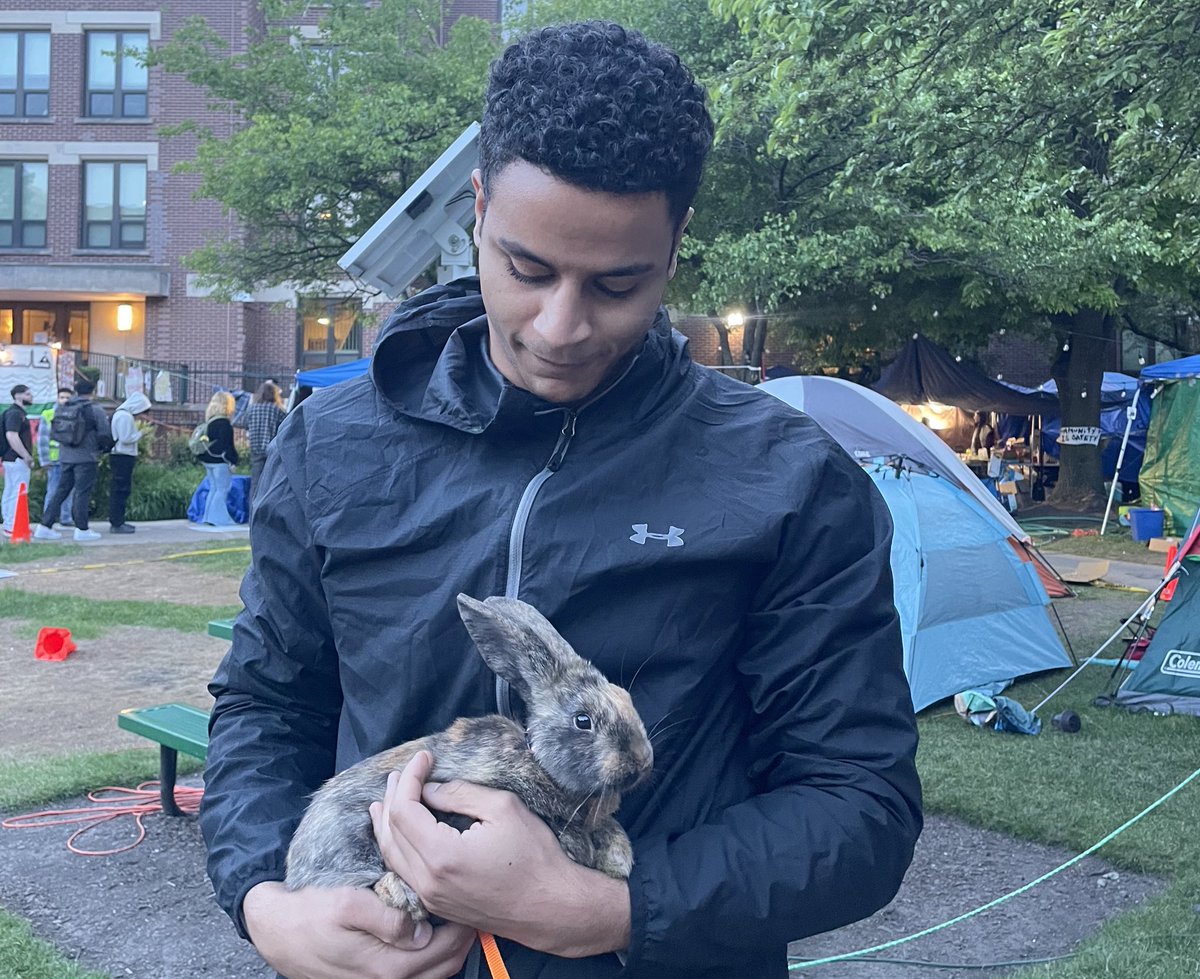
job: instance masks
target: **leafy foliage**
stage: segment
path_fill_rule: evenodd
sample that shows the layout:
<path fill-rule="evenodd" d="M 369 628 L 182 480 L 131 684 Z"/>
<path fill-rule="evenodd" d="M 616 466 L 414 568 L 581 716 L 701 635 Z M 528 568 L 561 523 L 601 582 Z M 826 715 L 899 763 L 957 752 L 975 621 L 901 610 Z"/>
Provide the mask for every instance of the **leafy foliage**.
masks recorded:
<path fill-rule="evenodd" d="M 231 53 L 202 17 L 194 18 L 149 59 L 204 89 L 211 107 L 245 123 L 226 136 L 192 123 L 174 129 L 175 135 L 193 134 L 197 141 L 195 158 L 180 168 L 199 175 L 198 195 L 220 201 L 244 230 L 232 238 L 214 237 L 189 260 L 220 296 L 288 281 L 304 285 L 341 278 L 335 261 L 478 114 L 487 65 L 499 45 L 490 23 L 465 17 L 442 39 L 442 4 L 428 0 L 387 0 L 366 6 L 358 0 L 336 0 L 324 6 L 321 41 L 312 44 L 294 27 L 309 4 L 262 0 L 267 27 L 244 51 Z"/>

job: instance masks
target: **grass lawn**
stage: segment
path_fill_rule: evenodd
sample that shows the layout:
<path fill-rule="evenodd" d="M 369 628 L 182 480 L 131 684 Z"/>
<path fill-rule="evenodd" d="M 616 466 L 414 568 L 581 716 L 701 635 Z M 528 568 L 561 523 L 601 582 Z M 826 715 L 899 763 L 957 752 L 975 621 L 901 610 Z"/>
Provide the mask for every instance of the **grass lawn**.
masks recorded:
<path fill-rule="evenodd" d="M 239 545 L 224 548 L 206 549 L 171 557 L 171 560 L 193 569 L 230 577 L 240 580 L 244 575 L 250 564 L 250 550 L 248 545 Z"/>
<path fill-rule="evenodd" d="M 1165 565 L 1166 553 L 1151 552 L 1145 543 L 1133 541 L 1126 528 L 1122 528 L 1119 534 L 1110 532 L 1103 537 L 1095 536 L 1058 536 L 1038 545 L 1041 550 L 1052 556 L 1055 551 L 1090 558 L 1099 558 L 1150 565 L 1160 568 Z M 1040 540 L 1035 533 L 1034 540 Z"/>
<path fill-rule="evenodd" d="M 73 555 L 83 550 L 81 545 L 66 543 L 60 544 L 40 542 L 22 544 L 0 543 L 0 565 L 23 563 L 49 558 Z"/>
<path fill-rule="evenodd" d="M 0 617 L 39 623 L 52 622 L 70 629 L 78 638 L 96 638 L 108 629 L 123 626 L 141 626 L 172 629 L 190 633 L 205 633 L 209 620 L 232 617 L 240 611 L 240 606 L 179 605 L 163 602 L 117 601 L 90 600 L 68 595 L 46 595 L 27 592 L 14 588 L 0 589 Z"/>
<path fill-rule="evenodd" d="M 976 728 L 956 716 L 948 704 L 935 705 L 920 715 L 921 744 L 918 759 L 929 811 L 953 815 L 973 824 L 1077 851 L 1088 848 L 1192 774 L 1200 764 L 1200 719 L 1189 716 L 1134 715 L 1118 708 L 1092 706 L 1095 696 L 1112 691 L 1109 668 L 1089 666 L 1039 712 L 1044 727 L 1039 737 L 999 734 Z M 1173 880 L 1167 894 L 1103 928 L 1073 959 L 1021 972 L 1037 979 L 1088 979 L 1092 977 L 1186 979 L 1200 975 L 1200 917 L 1194 910 L 1200 891 L 1200 782 L 1199 778 L 1164 805 L 1101 849 L 1097 855 L 1121 868 L 1165 876 Z M 1097 648 L 1138 604 L 1138 597 L 1104 589 L 1080 589 L 1078 597 L 1057 604 L 1081 660 Z M 1058 671 L 1022 681 L 1004 693 L 1032 709 L 1070 673 Z M 1083 725 L 1076 735 L 1058 733 L 1049 722 L 1053 714 L 1068 708 L 1079 714 Z M 980 905 L 998 895 L 980 892 Z M 1119 643 L 1104 655 L 1119 656 Z"/>

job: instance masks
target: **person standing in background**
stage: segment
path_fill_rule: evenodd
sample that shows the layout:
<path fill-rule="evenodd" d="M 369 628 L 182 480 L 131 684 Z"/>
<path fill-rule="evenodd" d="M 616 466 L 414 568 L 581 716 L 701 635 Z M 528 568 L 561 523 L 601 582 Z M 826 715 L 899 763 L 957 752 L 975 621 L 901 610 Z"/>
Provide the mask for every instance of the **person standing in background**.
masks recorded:
<path fill-rule="evenodd" d="M 37 441 L 37 456 L 39 464 L 48 473 L 44 500 L 46 504 L 54 496 L 61 474 L 59 462 L 59 443 L 51 438 L 50 431 L 56 407 L 65 404 L 75 393 L 71 387 L 60 387 L 57 392 L 57 404 L 41 411 L 41 423 L 38 428 Z M 73 492 L 63 502 L 60 509 L 59 522 L 66 527 L 74 527 L 71 511 Z"/>
<path fill-rule="evenodd" d="M 202 523 L 211 525 L 220 526 L 234 525 L 235 521 L 228 511 L 227 500 L 232 484 L 232 467 L 238 464 L 239 458 L 234 442 L 234 433 L 231 420 L 236 408 L 234 397 L 227 392 L 219 391 L 212 396 L 205 413 L 208 451 L 196 458 L 205 466 L 209 487 Z"/>
<path fill-rule="evenodd" d="M 13 402 L 6 410 L 3 417 L 5 441 L 3 452 L 4 487 L 1 506 L 4 532 L 11 535 L 20 486 L 22 482 L 28 489 L 34 458 L 32 452 L 32 428 L 25 411 L 34 399 L 28 385 L 18 384 L 9 391 Z"/>
<path fill-rule="evenodd" d="M 139 449 L 139 442 L 144 433 L 138 428 L 133 416 L 147 412 L 152 405 L 144 393 L 134 392 L 114 412 L 111 422 L 111 432 L 114 443 L 110 463 L 112 478 L 110 493 L 110 534 L 133 534 L 137 528 L 126 522 L 126 505 L 132 489 L 132 476 Z"/>
<path fill-rule="evenodd" d="M 63 536 L 52 528 L 64 500 L 74 490 L 72 510 L 75 526 L 73 540 L 80 542 L 100 540 L 100 534 L 89 529 L 89 507 L 97 476 L 99 456 L 110 443 L 109 420 L 104 411 L 90 400 L 96 385 L 87 378 L 77 381 L 75 395 L 56 409 L 55 419 L 62 424 L 69 418 L 79 418 L 75 441 L 57 430 L 52 433 L 60 443 L 59 457 L 61 476 L 54 495 L 44 507 L 41 521 L 34 530 L 34 538 L 40 540 L 58 540 Z"/>
<path fill-rule="evenodd" d="M 266 461 L 268 445 L 275 435 L 285 415 L 282 405 L 280 388 L 273 381 L 267 380 L 257 389 L 247 413 L 247 424 L 251 461 L 250 486 L 250 500 L 253 501 L 254 489 L 259 480 Z"/>

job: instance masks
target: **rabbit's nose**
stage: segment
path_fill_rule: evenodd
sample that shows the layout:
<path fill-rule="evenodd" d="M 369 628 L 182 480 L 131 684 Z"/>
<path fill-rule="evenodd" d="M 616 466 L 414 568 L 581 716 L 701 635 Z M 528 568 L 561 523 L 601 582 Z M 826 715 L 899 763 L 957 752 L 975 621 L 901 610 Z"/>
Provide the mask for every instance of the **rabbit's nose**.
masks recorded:
<path fill-rule="evenodd" d="M 651 770 L 653 766 L 653 749 L 649 742 L 645 741 L 633 746 L 631 753 L 633 760 L 636 772 L 639 778 L 648 774 Z"/>

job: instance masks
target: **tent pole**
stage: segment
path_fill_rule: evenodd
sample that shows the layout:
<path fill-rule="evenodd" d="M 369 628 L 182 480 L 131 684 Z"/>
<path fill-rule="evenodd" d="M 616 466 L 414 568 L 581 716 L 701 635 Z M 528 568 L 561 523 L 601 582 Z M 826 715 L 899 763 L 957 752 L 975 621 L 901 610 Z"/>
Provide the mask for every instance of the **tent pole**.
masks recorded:
<path fill-rule="evenodd" d="M 1106 528 L 1119 478 L 1120 471 L 1126 449 L 1129 439 L 1132 425 L 1136 417 L 1138 401 L 1140 396 L 1140 385 L 1135 391 L 1134 401 L 1126 410 L 1127 421 L 1110 488 L 1104 516 L 1100 530 L 1100 536 L 1104 535 Z"/>

